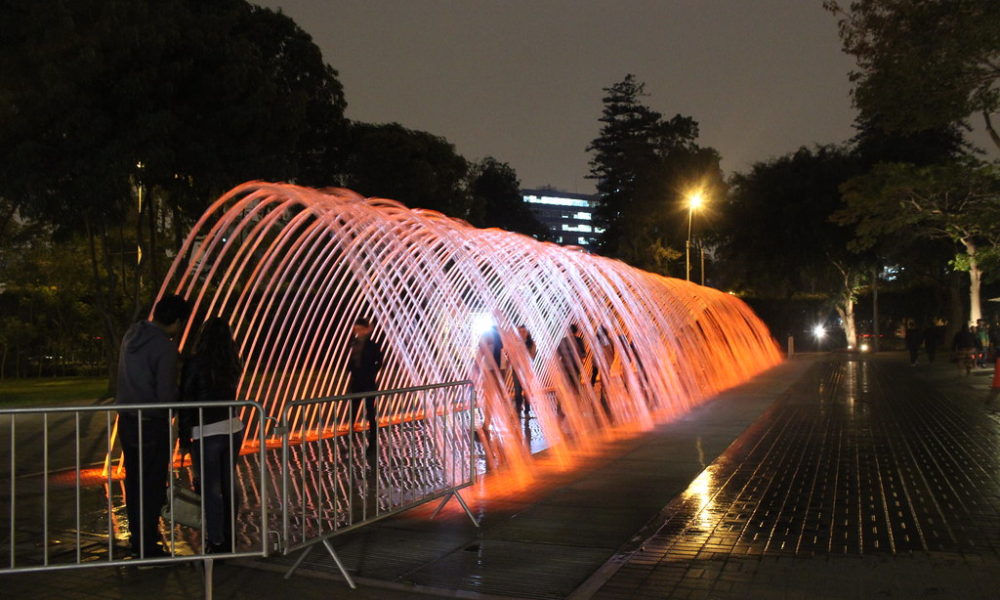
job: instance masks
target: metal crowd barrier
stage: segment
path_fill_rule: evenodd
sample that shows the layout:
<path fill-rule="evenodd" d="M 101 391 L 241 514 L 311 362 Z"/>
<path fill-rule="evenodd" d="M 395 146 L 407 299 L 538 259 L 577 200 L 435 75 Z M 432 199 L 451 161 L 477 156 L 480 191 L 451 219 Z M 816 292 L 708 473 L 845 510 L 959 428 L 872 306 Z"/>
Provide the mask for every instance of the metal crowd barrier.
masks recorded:
<path fill-rule="evenodd" d="M 0 409 L 0 476 L 7 494 L 0 494 L 0 514 L 7 514 L 7 524 L 0 533 L 0 574 L 130 565 L 144 568 L 179 562 L 204 561 L 205 597 L 211 600 L 213 560 L 224 558 L 265 557 L 277 549 L 286 554 L 304 550 L 285 576 L 289 578 L 316 544 L 324 544 L 352 589 L 355 585 L 330 543 L 330 538 L 439 498 L 434 517 L 453 496 L 476 526 L 477 522 L 458 491 L 475 483 L 476 397 L 470 380 L 443 384 L 293 402 L 282 412 L 280 457 L 269 455 L 261 404 L 248 401 Z M 251 451 L 235 459 L 236 476 L 229 479 L 229 541 L 222 550 L 207 546 L 208 505 L 203 494 L 195 502 L 196 523 L 180 523 L 179 488 L 193 489 L 206 480 L 204 460 L 193 466 L 192 455 L 205 456 L 205 437 L 195 440 L 190 454 L 178 447 L 176 427 L 168 428 L 163 456 L 169 464 L 165 478 L 166 502 L 158 532 L 164 556 L 133 555 L 128 545 L 130 530 L 125 499 L 124 460 L 117 465 L 109 458 L 122 456 L 118 414 L 134 414 L 138 422 L 152 418 L 171 423 L 182 413 L 194 415 L 193 424 L 205 427 L 207 409 L 224 408 L 259 437 L 243 445 Z M 377 436 L 370 436 L 364 399 L 376 396 Z M 137 427 L 139 462 L 151 450 L 149 429 Z M 268 473 L 279 469 L 280 488 L 273 487 Z M 138 478 L 158 475 L 140 466 Z M 227 437 L 231 452 L 242 436 Z M 146 495 L 137 494 L 142 516 Z M 146 532 L 140 515 L 138 532 Z"/>
<path fill-rule="evenodd" d="M 240 536 L 237 528 L 248 522 L 268 523 L 268 503 L 261 503 L 258 512 L 239 507 L 235 477 L 229 477 L 229 516 L 231 524 L 228 550 L 209 554 L 206 542 L 206 503 L 203 495 L 190 496 L 188 515 L 201 522 L 195 526 L 178 523 L 180 488 L 195 489 L 196 481 L 205 482 L 205 461 L 195 470 L 190 457 L 177 450 L 177 429 L 170 425 L 182 411 L 192 416 L 193 426 L 205 426 L 205 408 L 225 409 L 230 418 L 245 414 L 240 422 L 251 425 L 265 414 L 258 402 L 234 401 L 0 409 L 0 451 L 9 455 L 0 459 L 0 473 L 6 480 L 7 495 L 0 500 L 0 512 L 8 514 L 5 543 L 0 548 L 0 574 L 128 565 L 147 567 L 183 561 L 204 561 L 206 599 L 212 597 L 212 568 L 214 559 L 268 555 L 267 536 Z M 125 498 L 124 461 L 116 466 L 110 458 L 121 455 L 119 414 L 130 414 L 140 426 L 136 427 L 139 471 L 135 480 L 139 488 L 157 473 L 147 466 L 148 452 L 168 460 L 161 485 L 166 486 L 166 507 L 162 508 L 163 523 L 159 528 L 161 547 L 141 543 L 138 556 L 126 544 L 136 524 L 127 522 Z M 139 493 L 139 536 L 145 538 L 146 494 Z M 241 436 L 227 436 L 229 453 L 238 453 Z M 204 457 L 205 438 L 199 439 L 190 450 Z M 262 433 L 256 445 L 262 459 L 266 446 Z M 266 489 L 266 470 L 260 469 L 260 489 Z"/>
<path fill-rule="evenodd" d="M 476 398 L 471 380 L 294 402 L 285 407 L 279 429 L 283 438 L 282 467 L 282 537 L 285 554 L 304 549 L 284 577 L 289 578 L 316 545 L 323 544 L 352 589 L 356 586 L 331 544 L 331 538 L 436 499 L 441 499 L 432 519 L 453 496 L 478 528 L 478 523 L 458 491 L 475 483 L 476 471 L 474 445 L 476 418 Z M 378 420 L 377 435 L 370 431 L 366 405 L 374 398 Z"/>

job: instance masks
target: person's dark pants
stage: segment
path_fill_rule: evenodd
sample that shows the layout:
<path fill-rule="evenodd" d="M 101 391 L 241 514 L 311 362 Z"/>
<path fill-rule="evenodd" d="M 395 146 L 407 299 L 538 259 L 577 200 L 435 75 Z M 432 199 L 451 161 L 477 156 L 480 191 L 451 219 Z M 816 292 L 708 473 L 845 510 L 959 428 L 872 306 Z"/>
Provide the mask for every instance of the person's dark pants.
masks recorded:
<path fill-rule="evenodd" d="M 239 454 L 243 432 L 230 435 L 214 435 L 193 441 L 192 456 L 195 475 L 201 483 L 200 489 L 204 504 L 206 542 L 219 550 L 228 552 L 232 550 L 232 517 L 238 503 L 234 483 L 234 466 Z"/>
<path fill-rule="evenodd" d="M 166 487 L 170 456 L 169 439 L 169 428 L 166 419 L 146 417 L 142 421 L 142 438 L 140 446 L 138 419 L 133 415 L 122 415 L 119 420 L 119 433 L 124 457 L 126 505 L 130 534 L 130 545 L 133 552 L 145 556 L 154 556 L 163 552 L 157 544 L 160 540 L 159 523 L 160 511 L 166 500 Z"/>
<path fill-rule="evenodd" d="M 363 401 L 368 425 L 368 440 L 370 448 L 374 448 L 377 438 L 378 422 L 376 410 L 376 403 L 377 395 L 372 395 L 364 398 L 356 398 L 351 400 L 351 427 L 355 423 Z M 376 391 L 376 386 L 372 383 L 369 385 L 362 384 L 350 386 L 349 393 L 363 393 Z"/>
<path fill-rule="evenodd" d="M 513 377 L 514 401 L 517 415 L 522 414 L 522 407 L 526 416 L 530 408 L 530 403 L 524 393 L 522 385 L 516 375 Z"/>
<path fill-rule="evenodd" d="M 931 344 L 926 346 L 926 351 L 928 358 L 928 362 L 933 363 L 935 358 L 936 352 L 936 345 Z"/>
<path fill-rule="evenodd" d="M 919 347 L 908 347 L 910 359 L 911 364 L 916 364 L 918 359 L 919 351 Z"/>

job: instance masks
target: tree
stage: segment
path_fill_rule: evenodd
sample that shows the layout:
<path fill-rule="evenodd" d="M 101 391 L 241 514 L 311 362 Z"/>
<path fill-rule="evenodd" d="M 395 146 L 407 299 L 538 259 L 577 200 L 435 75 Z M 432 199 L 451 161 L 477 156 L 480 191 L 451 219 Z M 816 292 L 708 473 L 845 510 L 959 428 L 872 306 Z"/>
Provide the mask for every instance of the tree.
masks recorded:
<path fill-rule="evenodd" d="M 595 224 L 604 230 L 599 239 L 601 252 L 639 267 L 666 274 L 669 262 L 682 255 L 671 247 L 683 238 L 687 212 L 680 210 L 685 194 L 695 186 L 719 190 L 724 189 L 718 155 L 714 150 L 697 146 L 698 124 L 692 118 L 678 115 L 668 120 L 642 103 L 645 86 L 630 73 L 620 82 L 605 89 L 600 134 L 586 149 L 593 153 L 589 177 L 597 181 L 598 200 L 595 212 Z"/>
<path fill-rule="evenodd" d="M 117 342 L 126 322 L 139 316 L 158 287 L 171 248 L 179 245 L 186 226 L 217 194 L 247 179 L 303 180 L 321 184 L 322 174 L 340 162 L 344 102 L 341 85 L 308 36 L 286 16 L 237 0 L 222 0 L 207 3 L 190 0 L 55 0 L 43 3 L 13 0 L 0 7 L 0 35 L 5 45 L 0 65 L 0 192 L 27 216 L 50 225 L 60 241 L 83 235 L 93 287 L 91 295 L 104 321 L 109 367 L 116 362 Z M 337 174 L 328 171 L 326 183 L 335 183 Z"/>
<path fill-rule="evenodd" d="M 468 219 L 473 205 L 466 187 L 466 177 L 469 170 L 468 162 L 456 152 L 454 146 L 443 138 L 426 132 L 406 129 L 398 123 L 382 124 L 353 123 L 351 129 L 344 185 L 363 195 L 394 199 L 409 207 L 435 210 L 453 217 Z"/>
<path fill-rule="evenodd" d="M 949 163 L 919 167 L 906 163 L 880 164 L 868 173 L 846 182 L 842 189 L 845 205 L 834 217 L 838 223 L 855 225 L 855 247 L 869 248 L 885 237 L 903 233 L 920 238 L 950 240 L 960 249 L 953 261 L 954 269 L 969 272 L 969 320 L 973 322 L 981 317 L 980 289 L 984 271 L 996 264 L 1000 239 L 1000 174 L 996 166 L 978 164 L 967 159 Z"/>
<path fill-rule="evenodd" d="M 501 162 L 492 157 L 488 157 L 471 167 L 469 178 L 469 190 L 476 215 L 469 219 L 472 224 L 481 227 L 495 227 L 528 235 L 540 240 L 547 240 L 549 236 L 548 228 L 540 222 L 524 201 L 520 192 L 520 183 L 514 170 L 509 164 Z"/>
<path fill-rule="evenodd" d="M 9 212 L 9 203 L 0 199 L 0 271 L 0 380 L 11 372 L 16 376 L 46 373 L 76 373 L 93 367 L 95 344 L 95 316 L 86 274 L 79 269 L 80 243 L 56 246 L 48 228 Z"/>
<path fill-rule="evenodd" d="M 992 124 L 991 115 L 1000 110 L 1000 38 L 997 34 L 997 25 L 1000 21 L 1000 4 L 994 0 L 855 0 L 845 7 L 835 0 L 825 0 L 824 6 L 839 17 L 839 26 L 844 51 L 856 57 L 859 69 L 850 75 L 855 85 L 852 97 L 862 114 L 877 117 L 893 130 L 920 131 L 961 122 L 971 115 L 980 114 L 994 143 L 1000 148 L 1000 139 Z"/>
<path fill-rule="evenodd" d="M 840 206 L 839 186 L 860 171 L 855 160 L 846 149 L 831 146 L 822 146 L 814 149 L 801 148 L 794 153 L 766 162 L 754 164 L 749 173 L 735 175 L 718 228 L 718 250 L 721 264 L 728 275 L 727 285 L 753 296 L 791 299 L 796 296 L 813 295 L 829 299 L 842 320 L 848 345 L 856 343 L 854 312 L 855 301 L 868 270 L 864 257 L 848 251 L 849 230 L 831 222 L 830 217 Z"/>

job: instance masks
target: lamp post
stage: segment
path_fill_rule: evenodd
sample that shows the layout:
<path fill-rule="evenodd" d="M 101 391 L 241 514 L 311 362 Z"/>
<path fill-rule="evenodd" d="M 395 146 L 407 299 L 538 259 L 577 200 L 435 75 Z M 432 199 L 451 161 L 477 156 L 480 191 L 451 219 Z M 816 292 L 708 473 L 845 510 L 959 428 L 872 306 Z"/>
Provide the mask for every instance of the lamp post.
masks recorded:
<path fill-rule="evenodd" d="M 696 191 L 687 196 L 689 212 L 688 225 L 688 231 L 686 245 L 686 280 L 691 281 L 691 259 L 690 255 L 691 251 L 692 227 L 693 212 L 703 206 L 704 202 L 702 191 Z"/>

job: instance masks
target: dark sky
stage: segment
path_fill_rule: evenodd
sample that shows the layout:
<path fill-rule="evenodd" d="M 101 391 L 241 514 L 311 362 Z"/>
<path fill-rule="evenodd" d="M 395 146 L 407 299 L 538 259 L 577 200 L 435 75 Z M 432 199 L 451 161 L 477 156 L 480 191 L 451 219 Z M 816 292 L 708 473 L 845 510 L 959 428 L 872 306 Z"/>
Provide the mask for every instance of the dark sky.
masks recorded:
<path fill-rule="evenodd" d="M 817 143 L 840 143 L 851 137 L 854 112 L 850 104 L 848 74 L 854 60 L 841 52 L 835 17 L 823 10 L 818 0 L 257 0 L 258 4 L 281 9 L 312 36 L 344 85 L 350 119 L 371 122 L 396 122 L 445 137 L 470 161 L 491 155 L 514 166 L 524 187 L 554 186 L 565 191 L 591 193 L 586 146 L 598 134 L 603 90 L 631 72 L 646 83 L 647 104 L 667 117 L 680 113 L 700 122 L 700 143 L 718 149 L 727 175 L 760 161 Z"/>

